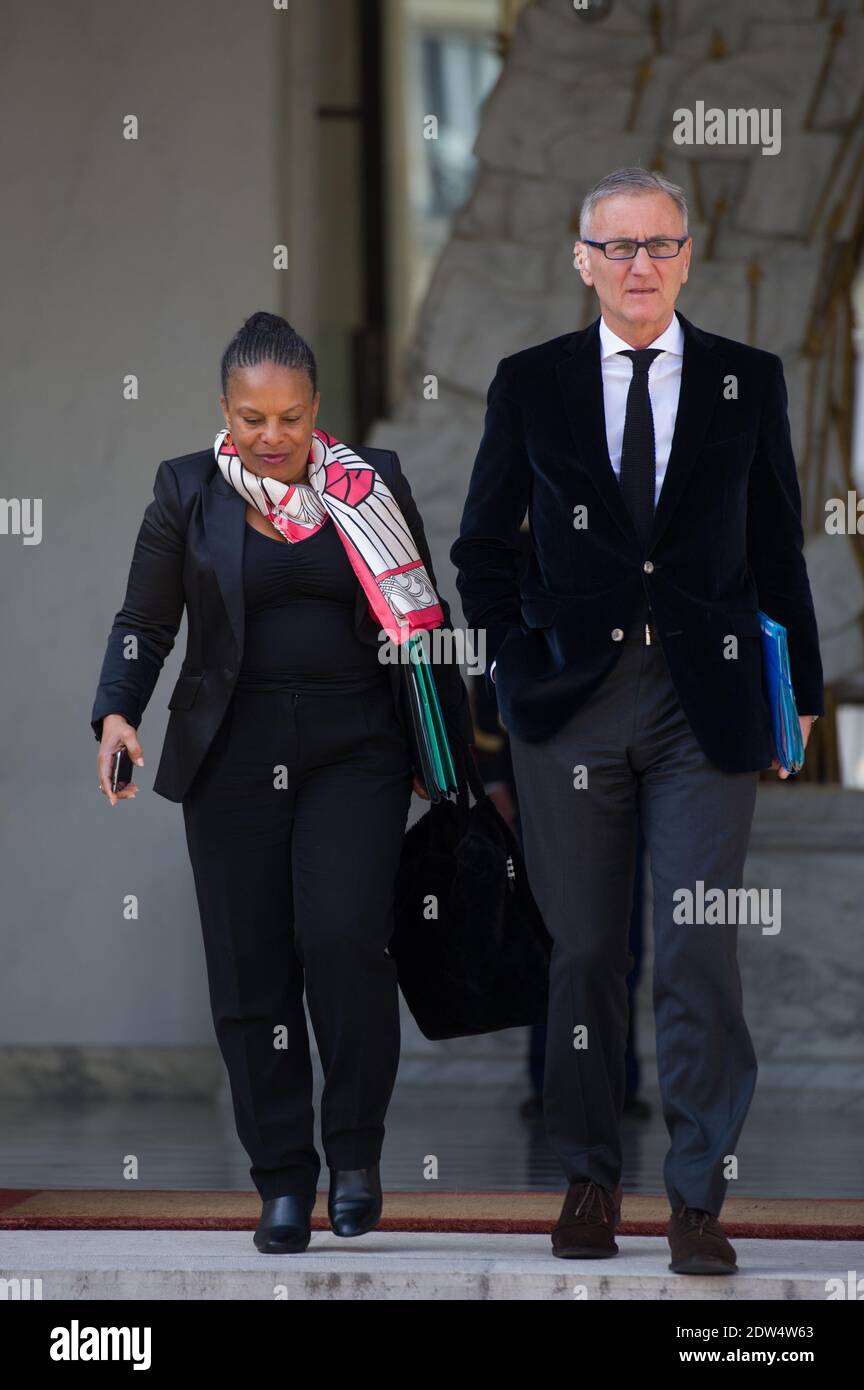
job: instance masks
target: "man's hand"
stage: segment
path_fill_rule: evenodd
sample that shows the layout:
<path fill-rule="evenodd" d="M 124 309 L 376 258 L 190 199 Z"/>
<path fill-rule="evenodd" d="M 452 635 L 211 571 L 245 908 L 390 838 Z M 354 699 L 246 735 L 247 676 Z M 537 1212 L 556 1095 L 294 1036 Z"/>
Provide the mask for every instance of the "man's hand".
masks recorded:
<path fill-rule="evenodd" d="M 415 775 L 413 781 L 413 791 L 419 796 L 424 799 L 430 799 L 425 787 L 420 778 Z"/>
<path fill-rule="evenodd" d="M 806 748 L 814 720 L 814 717 L 810 715 L 799 715 L 799 720 L 804 748 Z M 778 770 L 778 778 L 782 780 L 788 779 L 792 774 L 786 769 L 781 767 L 778 760 L 774 758 L 771 764 L 772 769 Z"/>
<path fill-rule="evenodd" d="M 515 830 L 516 808 L 509 786 L 504 780 L 486 784 L 485 789 L 496 808 L 511 830 Z"/>

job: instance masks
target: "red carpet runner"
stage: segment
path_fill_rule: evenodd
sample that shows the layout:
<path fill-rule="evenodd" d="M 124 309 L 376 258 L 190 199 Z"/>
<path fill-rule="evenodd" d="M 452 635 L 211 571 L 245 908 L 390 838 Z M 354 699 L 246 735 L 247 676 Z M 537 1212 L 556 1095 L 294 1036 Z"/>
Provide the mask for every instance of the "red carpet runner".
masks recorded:
<path fill-rule="evenodd" d="M 211 1191 L 76 1189 L 0 1189 L 0 1229 L 131 1230 L 254 1230 L 261 1212 L 260 1200 L 255 1192 Z M 532 1234 L 552 1231 L 565 1194 L 559 1192 L 386 1192 L 380 1231 L 454 1232 Z M 730 1238 L 864 1240 L 864 1201 L 851 1199 L 755 1198 L 729 1196 L 719 1218 Z M 624 1195 L 620 1235 L 665 1235 L 669 1211 L 665 1197 Z M 314 1230 L 327 1230 L 326 1192 L 319 1192 L 312 1223 Z"/>

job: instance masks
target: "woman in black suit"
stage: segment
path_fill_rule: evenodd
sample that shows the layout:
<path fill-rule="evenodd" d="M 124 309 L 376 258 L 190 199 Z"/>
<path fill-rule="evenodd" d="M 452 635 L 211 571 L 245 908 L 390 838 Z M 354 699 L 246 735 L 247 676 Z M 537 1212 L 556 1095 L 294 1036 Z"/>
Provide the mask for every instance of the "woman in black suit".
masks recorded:
<path fill-rule="evenodd" d="M 223 354 L 221 404 L 226 423 L 210 449 L 161 463 L 133 555 L 124 604 L 111 630 L 90 723 L 99 741 L 99 785 L 112 805 L 137 793 L 134 782 L 110 791 L 111 755 L 124 746 L 135 764 L 144 763 L 136 729 L 187 607 L 188 651 L 168 706 L 172 712 L 153 789 L 182 806 L 203 931 L 215 1031 L 229 1075 L 237 1127 L 263 1207 L 254 1243 L 263 1253 L 301 1252 L 307 1245 L 321 1163 L 313 1143 L 312 1073 L 303 1001 L 304 988 L 323 1067 L 322 1138 L 330 1174 L 328 1210 L 333 1231 L 357 1236 L 377 1225 L 383 1204 L 378 1163 L 400 1050 L 396 968 L 389 956 L 394 885 L 412 788 L 424 797 L 398 663 L 380 661 L 381 636 L 450 625 L 449 607 L 439 596 L 421 520 L 395 453 L 348 448 L 315 427 L 319 401 L 314 354 L 283 318 L 260 312 L 247 321 Z M 473 735 L 466 690 L 456 665 L 436 667 L 444 715 L 457 758 L 468 756 Z"/>

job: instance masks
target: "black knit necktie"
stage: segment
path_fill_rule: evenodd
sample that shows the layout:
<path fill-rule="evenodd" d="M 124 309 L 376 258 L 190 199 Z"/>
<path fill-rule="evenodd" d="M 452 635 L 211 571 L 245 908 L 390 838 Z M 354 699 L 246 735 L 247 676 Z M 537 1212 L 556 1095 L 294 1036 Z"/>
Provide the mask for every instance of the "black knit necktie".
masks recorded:
<path fill-rule="evenodd" d="M 651 363 L 661 350 L 656 349 L 625 350 L 617 354 L 631 358 L 633 366 L 633 374 L 627 397 L 619 480 L 625 502 L 632 517 L 643 546 L 647 543 L 653 521 L 655 488 L 655 444 L 653 419 L 649 391 L 649 371 Z"/>

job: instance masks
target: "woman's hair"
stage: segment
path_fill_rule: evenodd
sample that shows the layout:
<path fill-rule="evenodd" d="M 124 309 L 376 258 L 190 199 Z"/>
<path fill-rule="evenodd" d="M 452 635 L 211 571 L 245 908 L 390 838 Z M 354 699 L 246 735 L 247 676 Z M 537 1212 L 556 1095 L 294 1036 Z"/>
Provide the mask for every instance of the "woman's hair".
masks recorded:
<path fill-rule="evenodd" d="M 263 311 L 258 311 L 248 318 L 229 343 L 221 359 L 221 376 L 222 394 L 227 397 L 228 379 L 233 368 L 251 366 L 267 361 L 306 372 L 310 379 L 313 393 L 317 390 L 317 369 L 314 354 L 306 342 L 283 317 Z"/>

